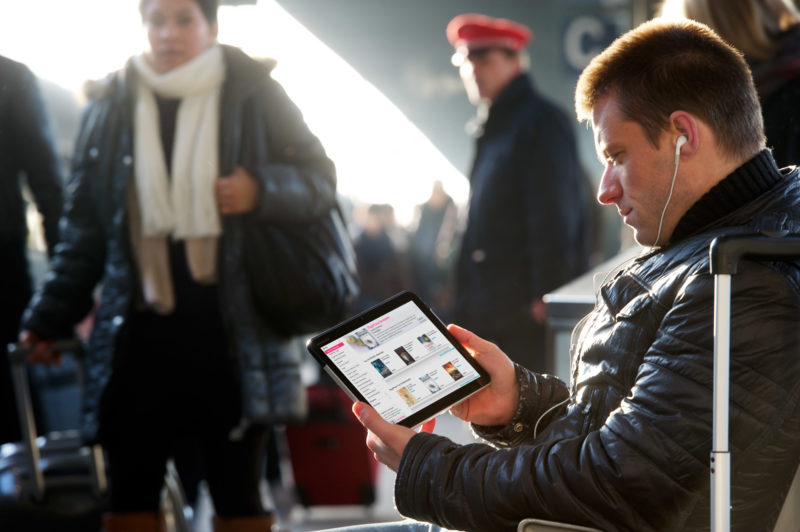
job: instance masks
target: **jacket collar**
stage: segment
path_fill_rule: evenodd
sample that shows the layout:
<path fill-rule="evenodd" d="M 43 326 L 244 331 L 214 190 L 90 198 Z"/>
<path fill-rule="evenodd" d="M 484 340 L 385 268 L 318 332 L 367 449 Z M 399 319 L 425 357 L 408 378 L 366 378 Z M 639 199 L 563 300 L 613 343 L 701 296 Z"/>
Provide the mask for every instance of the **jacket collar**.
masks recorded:
<path fill-rule="evenodd" d="M 523 72 L 516 77 L 501 91 L 496 100 L 489 105 L 482 103 L 478 106 L 476 114 L 467 124 L 466 129 L 471 136 L 479 138 L 484 134 L 486 130 L 492 128 L 492 124 L 505 123 L 506 117 L 518 109 L 518 100 L 523 100 L 534 93 L 533 83 L 528 75 Z"/>
<path fill-rule="evenodd" d="M 785 174 L 777 166 L 769 150 L 763 150 L 714 186 L 691 207 L 683 216 L 676 227 L 671 238 L 671 242 L 677 242 L 726 219 L 728 215 L 737 211 L 772 189 L 785 178 Z"/>

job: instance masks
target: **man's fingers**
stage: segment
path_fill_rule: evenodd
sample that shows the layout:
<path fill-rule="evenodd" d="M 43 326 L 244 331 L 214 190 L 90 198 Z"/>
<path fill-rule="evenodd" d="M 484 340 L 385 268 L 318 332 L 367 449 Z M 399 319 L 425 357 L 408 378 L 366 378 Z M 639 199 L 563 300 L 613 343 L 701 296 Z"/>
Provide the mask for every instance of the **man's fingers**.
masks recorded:
<path fill-rule="evenodd" d="M 392 426 L 386 421 L 369 405 L 360 401 L 355 403 L 352 408 L 353 412 L 364 427 L 373 432 L 380 437 L 384 433 L 383 426 L 386 425 Z"/>
<path fill-rule="evenodd" d="M 486 370 L 492 375 L 497 371 L 503 370 L 508 361 L 507 357 L 504 353 L 498 346 L 459 326 L 450 323 L 447 328 L 453 335 L 472 355 L 475 360 Z"/>
<path fill-rule="evenodd" d="M 469 401 L 465 400 L 457 404 L 450 408 L 450 412 L 452 415 L 461 419 L 467 419 L 469 414 Z"/>
<path fill-rule="evenodd" d="M 474 354 L 484 352 L 486 352 L 491 349 L 497 349 L 496 345 L 483 339 L 474 333 L 455 324 L 448 325 L 448 329 L 462 345 Z"/>
<path fill-rule="evenodd" d="M 393 470 L 397 470 L 405 447 L 415 432 L 407 427 L 392 424 L 385 420 L 371 407 L 363 402 L 356 402 L 353 406 L 354 413 L 364 427 L 368 429 L 367 446 L 375 455 L 377 459 Z"/>

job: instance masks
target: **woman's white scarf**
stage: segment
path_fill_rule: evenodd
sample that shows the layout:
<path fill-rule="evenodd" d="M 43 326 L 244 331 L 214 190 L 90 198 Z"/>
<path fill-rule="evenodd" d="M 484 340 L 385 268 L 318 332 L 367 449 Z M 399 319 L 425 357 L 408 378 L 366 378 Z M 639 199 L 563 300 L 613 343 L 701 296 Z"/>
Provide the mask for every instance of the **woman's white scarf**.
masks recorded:
<path fill-rule="evenodd" d="M 221 234 L 220 221 L 214 195 L 214 182 L 219 177 L 218 158 L 219 100 L 221 85 L 225 76 L 222 52 L 220 45 L 215 45 L 188 62 L 164 74 L 155 73 L 142 56 L 133 57 L 133 63 L 139 76 L 134 128 L 134 164 L 138 197 L 142 212 L 143 236 L 171 235 L 177 239 Z M 167 174 L 167 168 L 161 142 L 158 111 L 154 93 L 167 98 L 178 98 L 182 100 L 178 110 L 170 179 Z"/>
<path fill-rule="evenodd" d="M 218 145 L 220 91 L 225 75 L 223 54 L 220 46 L 215 44 L 192 60 L 164 74 L 158 74 L 149 66 L 143 56 L 133 56 L 133 64 L 138 75 L 137 97 L 134 118 L 134 152 L 135 202 L 132 209 L 132 239 L 139 264 L 144 298 L 149 305 L 160 312 L 169 312 L 175 307 L 167 249 L 167 237 L 186 241 L 187 260 L 192 277 L 198 282 L 211 283 L 216 281 L 216 262 L 217 240 L 222 230 L 214 192 L 214 183 L 219 176 Z M 177 114 L 170 179 L 161 141 L 158 108 L 154 94 L 165 97 L 181 99 Z"/>

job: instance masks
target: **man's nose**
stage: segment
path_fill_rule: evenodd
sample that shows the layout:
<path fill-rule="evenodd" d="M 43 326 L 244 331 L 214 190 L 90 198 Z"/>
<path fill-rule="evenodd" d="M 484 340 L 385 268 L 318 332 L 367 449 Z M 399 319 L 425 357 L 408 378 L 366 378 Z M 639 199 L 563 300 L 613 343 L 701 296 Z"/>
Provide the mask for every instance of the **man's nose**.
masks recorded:
<path fill-rule="evenodd" d="M 602 176 L 598 187 L 597 198 L 600 203 L 605 205 L 608 204 L 615 203 L 621 194 L 621 188 L 617 180 L 613 175 L 612 168 L 607 166 Z"/>

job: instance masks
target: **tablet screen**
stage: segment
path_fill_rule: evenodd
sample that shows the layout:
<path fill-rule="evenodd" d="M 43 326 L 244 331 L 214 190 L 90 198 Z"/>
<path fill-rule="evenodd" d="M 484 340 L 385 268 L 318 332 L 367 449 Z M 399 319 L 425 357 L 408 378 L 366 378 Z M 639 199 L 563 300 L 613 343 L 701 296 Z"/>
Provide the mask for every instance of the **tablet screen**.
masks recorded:
<path fill-rule="evenodd" d="M 406 292 L 309 341 L 309 349 L 326 366 L 331 366 L 335 371 L 328 371 L 356 397 L 369 403 L 388 421 L 409 426 L 418 424 L 446 409 L 488 383 L 488 377 L 466 351 L 453 338 L 438 318 L 413 294 Z"/>

